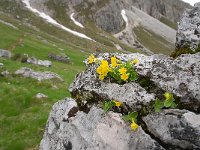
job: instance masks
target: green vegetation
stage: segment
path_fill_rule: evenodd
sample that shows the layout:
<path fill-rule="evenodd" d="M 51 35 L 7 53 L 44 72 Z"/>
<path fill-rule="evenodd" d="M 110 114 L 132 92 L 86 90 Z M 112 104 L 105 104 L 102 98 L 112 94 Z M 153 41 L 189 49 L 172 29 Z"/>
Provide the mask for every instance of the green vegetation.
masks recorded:
<path fill-rule="evenodd" d="M 177 30 L 177 24 L 164 17 L 161 17 L 160 20 L 161 22 L 176 30 Z"/>
<path fill-rule="evenodd" d="M 141 27 L 137 27 L 133 29 L 134 32 L 137 36 L 139 42 L 147 48 L 151 50 L 152 52 L 156 53 L 160 53 L 168 55 L 174 50 L 174 48 L 173 44 L 172 44 L 167 41 L 162 37 L 148 30 Z"/>

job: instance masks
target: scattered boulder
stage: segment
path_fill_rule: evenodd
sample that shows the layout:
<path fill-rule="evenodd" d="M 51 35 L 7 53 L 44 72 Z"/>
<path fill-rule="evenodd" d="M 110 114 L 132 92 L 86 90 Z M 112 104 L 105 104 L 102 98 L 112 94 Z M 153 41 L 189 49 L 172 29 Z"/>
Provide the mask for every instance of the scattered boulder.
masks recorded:
<path fill-rule="evenodd" d="M 186 47 L 190 48 L 193 52 L 199 47 L 200 41 L 200 7 L 199 3 L 197 3 L 190 9 L 186 9 L 179 23 L 178 28 L 176 39 L 176 48 L 178 52 L 181 48 L 186 48 Z"/>
<path fill-rule="evenodd" d="M 6 70 L 2 72 L 1 71 L 1 75 L 5 77 L 9 75 L 10 73 Z"/>
<path fill-rule="evenodd" d="M 36 98 L 39 99 L 44 99 L 49 97 L 44 94 L 40 93 L 38 93 L 37 95 L 36 93 Z"/>
<path fill-rule="evenodd" d="M 52 54 L 54 53 L 49 53 L 48 56 L 50 59 L 54 60 L 65 63 L 69 63 L 70 62 L 70 58 L 68 56 L 64 55 L 65 56 L 60 55 Z"/>
<path fill-rule="evenodd" d="M 144 132 L 144 130 L 140 127 L 134 132 L 130 130 L 129 124 L 126 124 L 122 119 L 120 114 L 111 112 L 104 114 L 103 110 L 94 106 L 91 109 L 88 114 L 78 110 L 76 101 L 70 98 L 58 102 L 54 105 L 50 114 L 48 120 L 46 127 L 44 136 L 41 142 L 40 147 L 41 150 L 76 150 L 80 149 L 95 150 L 132 150 L 130 149 L 138 150 L 158 150 L 156 149 L 163 150 L 165 149 L 157 142 Z"/>
<path fill-rule="evenodd" d="M 0 57 L 11 58 L 11 52 L 7 50 L 0 49 Z"/>
<path fill-rule="evenodd" d="M 31 57 L 27 59 L 27 63 L 38 65 L 39 65 L 47 67 L 51 67 L 52 66 L 52 62 L 48 60 L 38 60 L 38 59 L 34 57 Z"/>
<path fill-rule="evenodd" d="M 58 74 L 51 72 L 47 71 L 43 72 L 37 72 L 31 69 L 26 67 L 23 67 L 21 68 L 15 72 L 16 75 L 20 75 L 27 78 L 28 77 L 36 79 L 39 81 L 44 80 L 51 79 L 55 79 L 53 78 L 58 79 L 61 81 L 63 81 L 63 80 Z"/>
<path fill-rule="evenodd" d="M 150 132 L 155 136 L 160 139 L 163 143 L 173 145 L 177 147 L 179 147 L 179 149 L 199 149 L 200 147 L 200 115 L 198 115 L 192 112 L 185 110 L 180 110 L 176 109 L 172 110 L 170 109 L 168 110 L 164 110 L 160 113 L 154 113 L 150 114 L 143 118 L 147 126 L 149 132 Z"/>
<path fill-rule="evenodd" d="M 4 64 L 2 63 L 0 63 L 0 68 L 3 68 L 4 66 Z"/>

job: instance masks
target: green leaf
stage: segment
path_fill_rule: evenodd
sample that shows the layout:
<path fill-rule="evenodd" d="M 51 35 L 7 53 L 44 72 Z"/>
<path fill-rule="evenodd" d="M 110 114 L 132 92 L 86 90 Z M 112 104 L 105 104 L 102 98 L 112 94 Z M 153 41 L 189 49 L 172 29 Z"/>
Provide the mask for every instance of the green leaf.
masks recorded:
<path fill-rule="evenodd" d="M 103 110 L 106 112 L 108 112 L 111 108 L 115 106 L 115 103 L 112 101 L 105 101 L 103 104 Z"/>
<path fill-rule="evenodd" d="M 163 105 L 164 105 L 162 101 L 161 101 L 157 98 L 156 98 L 154 106 L 155 112 L 160 112 L 163 107 Z"/>
<path fill-rule="evenodd" d="M 134 81 L 138 79 L 138 75 L 137 72 L 133 71 L 131 73 L 130 71 L 129 79 L 130 81 Z"/>
<path fill-rule="evenodd" d="M 174 101 L 173 103 L 172 101 L 171 108 L 175 109 L 177 106 L 177 105 Z"/>
<path fill-rule="evenodd" d="M 134 120 L 135 122 L 138 116 L 138 112 L 129 112 L 128 115 L 124 115 L 123 118 L 125 121 L 131 121 Z"/>
<path fill-rule="evenodd" d="M 164 106 L 168 108 L 171 107 L 172 103 L 173 103 L 173 99 L 171 100 L 165 100 L 164 102 Z"/>

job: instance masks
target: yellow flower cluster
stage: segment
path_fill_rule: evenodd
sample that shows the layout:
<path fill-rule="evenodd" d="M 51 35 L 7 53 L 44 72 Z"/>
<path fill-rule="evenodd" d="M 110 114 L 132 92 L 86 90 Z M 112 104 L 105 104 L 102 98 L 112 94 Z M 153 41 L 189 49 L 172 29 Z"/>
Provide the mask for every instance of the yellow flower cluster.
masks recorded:
<path fill-rule="evenodd" d="M 167 92 L 164 94 L 164 98 L 165 97 L 167 101 L 170 100 L 174 99 L 173 98 L 173 95 L 171 93 Z"/>
<path fill-rule="evenodd" d="M 95 56 L 92 54 L 88 57 L 88 64 L 91 64 L 95 62 L 96 60 Z"/>
<path fill-rule="evenodd" d="M 119 69 L 120 75 L 122 80 L 125 81 L 129 78 L 129 74 L 127 74 L 127 69 L 123 67 Z"/>
<path fill-rule="evenodd" d="M 114 68 L 118 66 L 117 61 L 118 63 L 118 59 L 115 57 L 111 57 L 111 66 Z"/>
<path fill-rule="evenodd" d="M 135 131 L 138 127 L 138 123 L 137 125 L 134 120 L 132 120 L 131 127 L 131 129 Z"/>
<path fill-rule="evenodd" d="M 110 69 L 108 62 L 109 61 L 103 60 L 102 60 L 100 65 L 97 69 L 97 73 L 99 74 L 99 79 L 102 80 L 106 77 Z"/>

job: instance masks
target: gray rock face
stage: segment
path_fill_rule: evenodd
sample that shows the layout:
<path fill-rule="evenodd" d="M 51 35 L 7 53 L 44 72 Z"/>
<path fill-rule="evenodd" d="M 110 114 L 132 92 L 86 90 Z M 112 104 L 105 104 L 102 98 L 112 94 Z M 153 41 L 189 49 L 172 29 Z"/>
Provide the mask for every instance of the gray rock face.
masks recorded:
<path fill-rule="evenodd" d="M 150 114 L 143 119 L 145 122 L 149 131 L 155 136 L 162 140 L 165 144 L 170 144 L 178 147 L 182 149 L 199 149 L 200 147 L 200 115 L 195 114 L 186 110 L 165 110 L 160 113 L 156 113 Z"/>
<path fill-rule="evenodd" d="M 143 130 L 140 126 L 135 132 L 131 131 L 129 125 L 124 122 L 121 118 L 120 114 L 111 112 L 104 114 L 102 110 L 96 107 L 92 107 L 88 114 L 82 112 L 75 109 L 77 105 L 74 99 L 67 99 L 58 102 L 54 105 L 49 117 L 44 136 L 41 142 L 40 147 L 41 150 L 93 150 L 139 150 L 143 149 L 144 150 L 160 150 L 164 149 L 159 144 L 143 131 Z M 74 109 L 76 112 L 75 116 L 69 117 L 70 112 L 73 112 Z"/>
<path fill-rule="evenodd" d="M 49 53 L 48 56 L 50 59 L 55 60 L 60 62 L 69 63 L 70 62 L 70 58 L 67 56 L 58 55 L 51 53 Z"/>
<path fill-rule="evenodd" d="M 72 94 L 74 97 L 78 97 L 80 101 L 84 102 L 82 103 L 87 103 L 87 100 L 91 99 L 91 98 L 95 100 L 96 102 L 101 101 L 108 100 L 106 99 L 114 100 L 125 103 L 134 110 L 138 110 L 142 108 L 142 106 L 146 106 L 150 104 L 150 102 L 155 100 L 155 96 L 152 94 L 148 94 L 145 89 L 144 89 L 136 83 L 127 83 L 123 85 L 120 85 L 116 83 L 109 83 L 100 81 L 96 75 L 96 66 L 92 66 L 82 73 L 80 73 L 71 85 L 69 89 L 69 90 Z"/>
<path fill-rule="evenodd" d="M 55 78 L 61 80 L 59 81 L 63 81 L 63 80 L 58 74 L 51 72 L 47 71 L 43 72 L 37 72 L 29 68 L 23 67 L 21 68 L 15 72 L 16 75 L 20 75 L 27 78 L 28 77 L 36 79 L 39 81 L 44 80 L 53 79 Z"/>
<path fill-rule="evenodd" d="M 27 63 L 38 65 L 47 67 L 51 67 L 52 66 L 52 62 L 48 60 L 38 60 L 37 58 L 33 57 L 27 59 Z"/>
<path fill-rule="evenodd" d="M 7 50 L 0 49 L 0 57 L 10 58 L 11 56 L 11 52 Z"/>
<path fill-rule="evenodd" d="M 200 103 L 200 53 L 197 53 L 193 55 L 182 55 L 174 60 L 171 58 L 164 55 L 156 55 L 148 56 L 141 54 L 133 53 L 135 54 L 115 54 L 115 56 L 119 59 L 123 61 L 134 60 L 136 57 L 139 61 L 139 64 L 135 66 L 136 71 L 140 74 L 140 75 L 149 77 L 151 81 L 152 81 L 160 88 L 165 91 L 171 92 L 175 95 L 180 97 L 182 102 L 198 103 L 197 107 Z M 80 77 L 84 75 L 79 75 L 72 86 L 73 87 L 74 85 L 74 89 L 79 89 L 78 86 L 81 87 L 85 88 L 84 83 L 88 79 L 92 81 L 95 78 L 94 76 L 93 79 L 89 79 L 91 75 L 88 74 L 87 78 L 85 76 L 84 80 Z M 107 54 L 99 55 L 98 58 L 99 60 L 106 59 L 108 59 L 111 55 Z M 86 84 L 87 89 L 93 89 L 93 85 L 91 85 L 93 82 Z M 94 81 L 94 83 L 98 83 L 95 80 Z M 86 73 L 88 73 L 87 70 Z M 95 74 L 94 71 L 93 74 Z M 105 84 L 107 83 L 102 83 Z"/>
<path fill-rule="evenodd" d="M 193 9 L 187 9 L 184 13 L 178 26 L 177 38 L 176 45 L 177 49 L 179 49 L 186 46 L 189 46 L 191 50 L 195 51 L 200 43 L 200 5 L 196 4 Z"/>
<path fill-rule="evenodd" d="M 4 66 L 4 64 L 2 63 L 0 63 L 0 68 L 3 68 Z"/>
<path fill-rule="evenodd" d="M 1 75 L 5 77 L 9 75 L 10 73 L 6 70 L 2 72 L 1 71 Z"/>

